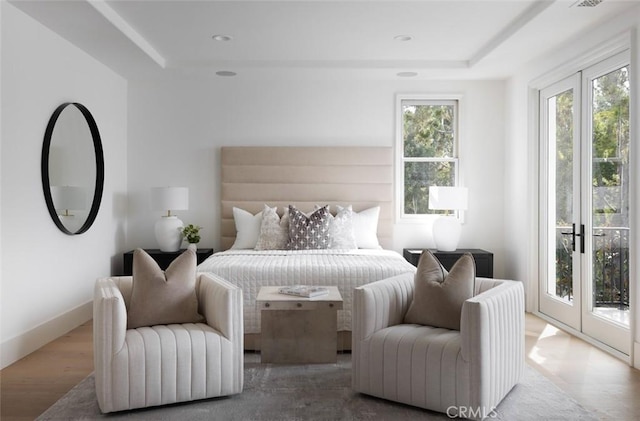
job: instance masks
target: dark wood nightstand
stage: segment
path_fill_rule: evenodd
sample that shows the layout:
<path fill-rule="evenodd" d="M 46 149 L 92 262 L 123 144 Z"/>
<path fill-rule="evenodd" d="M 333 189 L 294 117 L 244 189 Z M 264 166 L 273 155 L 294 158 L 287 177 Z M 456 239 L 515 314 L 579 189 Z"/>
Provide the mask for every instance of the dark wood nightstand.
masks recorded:
<path fill-rule="evenodd" d="M 476 265 L 476 276 L 480 277 L 493 278 L 493 253 L 480 249 L 458 249 L 452 252 L 438 251 L 434 249 L 429 249 L 438 259 L 442 264 L 446 270 L 450 270 L 453 265 L 463 254 L 467 252 L 473 255 Z M 407 249 L 403 249 L 403 255 L 407 261 L 416 266 L 423 251 L 423 249 Z"/>
<path fill-rule="evenodd" d="M 162 270 L 165 270 L 176 257 L 186 250 L 185 248 L 175 252 L 164 252 L 158 249 L 144 249 L 159 265 Z M 128 276 L 132 275 L 133 255 L 133 250 L 123 254 L 124 266 L 124 275 Z M 212 255 L 214 250 L 211 248 L 200 248 L 196 250 L 197 256 L 197 263 L 200 264 L 208 257 Z"/>

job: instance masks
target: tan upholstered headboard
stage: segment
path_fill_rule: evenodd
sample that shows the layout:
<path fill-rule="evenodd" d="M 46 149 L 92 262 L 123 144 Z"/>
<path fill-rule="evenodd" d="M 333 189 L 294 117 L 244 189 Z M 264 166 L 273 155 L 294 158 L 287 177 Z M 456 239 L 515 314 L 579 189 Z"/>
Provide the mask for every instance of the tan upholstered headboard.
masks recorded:
<path fill-rule="evenodd" d="M 331 205 L 335 214 L 335 205 L 353 205 L 354 211 L 360 211 L 377 205 L 381 207 L 378 228 L 378 237 L 382 248 L 392 248 L 393 210 L 393 149 L 389 147 L 221 147 L 222 174 L 221 203 L 221 246 L 223 250 L 230 248 L 235 239 L 236 233 L 232 208 L 239 207 L 255 214 L 261 211 L 264 205 L 277 206 L 280 214 L 290 203 L 307 213 L 316 205 Z"/>

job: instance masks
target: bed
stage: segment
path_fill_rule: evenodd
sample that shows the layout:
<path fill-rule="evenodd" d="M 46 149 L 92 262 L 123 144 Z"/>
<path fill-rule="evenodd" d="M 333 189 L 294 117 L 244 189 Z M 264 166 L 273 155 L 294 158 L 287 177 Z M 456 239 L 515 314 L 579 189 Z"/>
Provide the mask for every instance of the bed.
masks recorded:
<path fill-rule="evenodd" d="M 351 311 L 351 295 L 354 287 L 406 272 L 415 272 L 415 268 L 398 253 L 389 249 L 392 245 L 393 216 L 393 149 L 384 147 L 222 147 L 221 152 L 221 250 L 199 265 L 198 270 L 218 274 L 243 289 L 244 307 L 245 349 L 259 349 L 260 314 L 255 301 L 260 286 L 305 284 L 338 286 L 344 301 L 343 310 L 338 312 L 338 343 L 340 349 L 350 349 Z M 347 208 L 352 212 L 357 243 L 352 247 L 329 248 L 318 250 L 289 250 L 277 249 L 255 250 L 255 239 L 247 240 L 247 232 L 255 233 L 257 217 L 273 209 L 277 209 L 277 217 L 283 220 L 290 205 L 307 215 L 325 206 L 336 221 Z"/>

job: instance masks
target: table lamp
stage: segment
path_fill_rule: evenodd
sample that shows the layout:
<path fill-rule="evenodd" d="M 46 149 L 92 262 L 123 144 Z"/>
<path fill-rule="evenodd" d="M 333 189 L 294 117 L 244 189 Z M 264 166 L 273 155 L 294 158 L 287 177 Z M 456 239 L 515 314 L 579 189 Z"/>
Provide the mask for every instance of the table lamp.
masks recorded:
<path fill-rule="evenodd" d="M 166 211 L 166 215 L 162 216 L 155 224 L 155 235 L 161 251 L 170 252 L 178 251 L 182 242 L 182 235 L 181 230 L 183 226 L 183 222 L 176 216 L 171 214 L 171 210 L 188 210 L 188 188 L 184 187 L 156 187 L 151 189 L 151 205 L 154 210 L 159 210 Z"/>
<path fill-rule="evenodd" d="M 86 197 L 86 192 L 83 187 L 73 186 L 51 186 L 51 193 L 55 209 L 61 212 L 58 216 L 73 217 L 74 215 L 68 212 L 71 210 L 83 210 L 87 208 Z"/>
<path fill-rule="evenodd" d="M 429 186 L 429 209 L 446 211 L 445 215 L 441 216 L 434 221 L 432 230 L 434 242 L 438 251 L 456 251 L 461 232 L 461 225 L 458 218 L 454 215 L 451 216 L 448 214 L 450 210 L 466 210 L 468 202 L 468 189 L 463 187 L 451 187 Z"/>

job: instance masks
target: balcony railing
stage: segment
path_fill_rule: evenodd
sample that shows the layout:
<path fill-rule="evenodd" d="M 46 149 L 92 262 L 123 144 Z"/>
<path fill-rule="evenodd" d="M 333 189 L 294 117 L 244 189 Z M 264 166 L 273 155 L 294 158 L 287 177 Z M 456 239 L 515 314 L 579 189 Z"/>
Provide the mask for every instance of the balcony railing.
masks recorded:
<path fill-rule="evenodd" d="M 594 303 L 596 307 L 611 307 L 623 310 L 628 308 L 629 304 L 629 229 L 622 227 L 595 227 L 593 231 L 593 245 L 592 268 Z M 557 245 L 556 252 L 556 295 L 567 300 L 571 300 L 573 295 L 571 266 L 572 250 L 571 237 L 561 234 L 572 228 L 564 227 L 557 227 L 556 232 Z"/>

